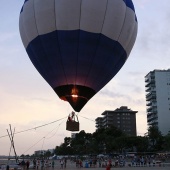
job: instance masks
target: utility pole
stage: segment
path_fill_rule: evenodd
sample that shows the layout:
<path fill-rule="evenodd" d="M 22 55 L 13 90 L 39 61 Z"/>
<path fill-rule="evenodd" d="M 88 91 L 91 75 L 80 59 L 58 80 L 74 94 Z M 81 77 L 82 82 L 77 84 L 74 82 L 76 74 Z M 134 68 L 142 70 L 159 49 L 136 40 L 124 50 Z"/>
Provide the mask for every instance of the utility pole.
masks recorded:
<path fill-rule="evenodd" d="M 11 148 L 12 146 L 14 151 L 16 163 L 18 162 L 18 158 L 16 152 L 14 142 L 14 137 L 15 129 L 14 127 L 14 132 L 12 132 L 11 124 L 9 124 L 10 128 L 10 134 L 7 128 L 7 132 L 11 142 Z M 10 147 L 10 151 L 11 153 L 11 149 Z M 10 153 L 9 154 L 10 156 Z"/>

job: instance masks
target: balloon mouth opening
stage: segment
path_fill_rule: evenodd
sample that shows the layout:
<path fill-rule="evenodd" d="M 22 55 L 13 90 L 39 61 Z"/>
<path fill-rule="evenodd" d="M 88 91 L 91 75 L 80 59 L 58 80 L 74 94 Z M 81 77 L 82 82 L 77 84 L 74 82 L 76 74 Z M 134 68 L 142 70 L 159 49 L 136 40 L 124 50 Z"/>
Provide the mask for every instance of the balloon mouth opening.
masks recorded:
<path fill-rule="evenodd" d="M 85 105 L 96 93 L 93 89 L 86 86 L 76 85 L 65 85 L 61 86 L 54 88 L 54 90 L 60 98 L 61 99 L 65 101 L 68 101 L 72 107 L 76 112 L 79 112 Z"/>
<path fill-rule="evenodd" d="M 72 94 L 74 95 L 70 95 L 74 98 L 78 98 L 78 95 Z"/>

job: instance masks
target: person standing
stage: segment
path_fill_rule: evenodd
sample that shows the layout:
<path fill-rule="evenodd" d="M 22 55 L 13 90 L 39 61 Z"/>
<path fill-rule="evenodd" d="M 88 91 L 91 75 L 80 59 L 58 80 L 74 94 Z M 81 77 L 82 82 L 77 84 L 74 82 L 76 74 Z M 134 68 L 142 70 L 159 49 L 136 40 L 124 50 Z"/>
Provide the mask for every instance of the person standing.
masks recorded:
<path fill-rule="evenodd" d="M 67 158 L 64 158 L 64 168 L 66 168 L 67 162 Z"/>
<path fill-rule="evenodd" d="M 61 165 L 60 169 L 63 169 L 63 166 L 64 162 L 62 158 L 60 161 L 60 165 Z"/>
<path fill-rule="evenodd" d="M 52 168 L 54 168 L 55 163 L 53 159 L 52 164 Z"/>
<path fill-rule="evenodd" d="M 36 168 L 36 160 L 34 158 L 33 162 L 33 166 L 35 170 Z"/>
<path fill-rule="evenodd" d="M 40 166 L 40 160 L 37 160 L 36 165 L 36 169 L 38 170 Z"/>
<path fill-rule="evenodd" d="M 26 164 L 24 160 L 24 158 L 21 163 L 22 169 L 25 170 Z"/>
<path fill-rule="evenodd" d="M 27 160 L 26 165 L 27 170 L 29 169 L 30 162 L 28 161 L 30 160 Z"/>
<path fill-rule="evenodd" d="M 6 170 L 9 170 L 9 165 L 7 165 L 6 168 Z"/>

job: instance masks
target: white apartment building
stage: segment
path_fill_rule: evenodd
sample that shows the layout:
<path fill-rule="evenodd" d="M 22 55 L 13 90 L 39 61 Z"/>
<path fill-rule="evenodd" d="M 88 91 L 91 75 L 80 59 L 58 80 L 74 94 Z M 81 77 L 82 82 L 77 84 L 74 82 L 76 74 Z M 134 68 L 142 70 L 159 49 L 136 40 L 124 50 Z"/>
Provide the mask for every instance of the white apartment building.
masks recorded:
<path fill-rule="evenodd" d="M 158 127 L 158 128 L 164 136 L 165 135 L 170 131 L 170 69 L 166 70 L 154 70 L 148 73 L 145 77 L 146 96 L 147 116 L 147 120 L 148 126 L 149 126 L 153 125 Z"/>

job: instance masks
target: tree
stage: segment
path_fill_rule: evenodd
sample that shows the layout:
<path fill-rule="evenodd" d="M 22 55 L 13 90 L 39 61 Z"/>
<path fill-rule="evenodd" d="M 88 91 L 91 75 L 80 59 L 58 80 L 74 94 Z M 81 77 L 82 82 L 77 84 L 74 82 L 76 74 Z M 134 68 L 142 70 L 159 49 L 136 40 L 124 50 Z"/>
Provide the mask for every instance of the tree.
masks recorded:
<path fill-rule="evenodd" d="M 149 145 L 148 141 L 148 137 L 144 136 L 145 137 L 139 136 L 130 136 L 132 137 L 128 137 L 127 144 L 128 150 L 132 152 L 136 151 L 139 152 L 144 152 L 148 151 L 148 147 Z"/>
<path fill-rule="evenodd" d="M 153 151 L 157 151 L 162 150 L 163 138 L 162 134 L 161 133 L 158 129 L 158 127 L 154 126 L 150 126 L 148 129 L 148 133 L 147 135 L 149 139 L 150 145 L 150 150 Z"/>
<path fill-rule="evenodd" d="M 164 143 L 163 147 L 164 151 L 170 151 L 170 132 L 165 136 L 164 137 Z"/>
<path fill-rule="evenodd" d="M 49 158 L 51 156 L 51 152 L 48 150 L 49 151 L 45 152 L 44 157 Z"/>

